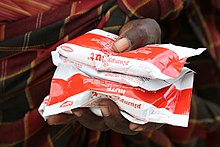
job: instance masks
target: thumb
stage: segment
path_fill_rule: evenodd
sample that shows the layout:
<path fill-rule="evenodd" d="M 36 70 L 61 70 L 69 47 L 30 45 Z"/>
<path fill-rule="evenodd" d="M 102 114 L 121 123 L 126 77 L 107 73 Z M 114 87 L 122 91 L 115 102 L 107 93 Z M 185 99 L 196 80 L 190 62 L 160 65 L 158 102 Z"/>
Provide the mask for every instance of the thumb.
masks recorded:
<path fill-rule="evenodd" d="M 161 33 L 160 27 L 158 23 L 155 20 L 151 19 L 139 19 L 137 20 L 133 20 L 124 25 L 121 29 L 119 38 L 115 41 L 112 47 L 116 52 L 122 52 L 131 50 L 136 49 L 140 47 L 142 47 L 147 44 L 158 43 L 160 43 Z"/>
<path fill-rule="evenodd" d="M 131 44 L 130 40 L 125 37 L 121 38 L 120 38 L 115 41 L 112 47 L 115 52 L 120 52 L 118 53 L 123 52 L 131 48 Z"/>

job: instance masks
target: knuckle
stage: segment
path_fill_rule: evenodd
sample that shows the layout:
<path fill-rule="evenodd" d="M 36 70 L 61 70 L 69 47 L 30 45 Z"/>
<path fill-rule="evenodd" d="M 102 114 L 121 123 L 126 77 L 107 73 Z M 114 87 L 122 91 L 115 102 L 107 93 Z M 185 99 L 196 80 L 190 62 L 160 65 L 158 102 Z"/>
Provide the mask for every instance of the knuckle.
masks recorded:
<path fill-rule="evenodd" d="M 52 120 L 48 119 L 47 122 L 47 124 L 53 126 L 51 125 L 56 125 L 57 123 Z"/>

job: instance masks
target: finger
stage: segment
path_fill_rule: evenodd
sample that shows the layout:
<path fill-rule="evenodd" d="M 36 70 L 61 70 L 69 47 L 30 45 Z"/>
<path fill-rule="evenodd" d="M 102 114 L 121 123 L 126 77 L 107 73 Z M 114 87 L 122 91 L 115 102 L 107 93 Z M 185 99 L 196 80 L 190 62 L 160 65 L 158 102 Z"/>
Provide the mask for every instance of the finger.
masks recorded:
<path fill-rule="evenodd" d="M 123 117 L 120 113 L 119 109 L 115 103 L 110 100 L 105 100 L 100 103 L 100 106 L 105 123 L 108 127 L 114 131 L 119 133 L 122 134 L 132 135 L 137 134 L 137 132 L 131 131 L 129 128 L 129 124 L 130 122 Z"/>
<path fill-rule="evenodd" d="M 131 41 L 125 37 L 121 37 L 117 39 L 115 43 L 114 41 L 113 47 L 112 47 L 115 52 L 120 52 L 118 53 L 123 52 L 130 49 L 132 45 L 131 46 Z"/>
<path fill-rule="evenodd" d="M 148 123 L 143 125 L 132 123 L 131 124 L 130 122 L 129 127 L 132 131 L 140 132 L 145 131 L 150 131 L 158 129 L 163 126 L 163 124 L 153 123 Z"/>
<path fill-rule="evenodd" d="M 48 117 L 47 122 L 49 125 L 57 125 L 66 124 L 71 122 L 75 122 L 76 121 L 76 117 L 70 114 L 59 114 L 55 115 L 52 115 Z"/>
<path fill-rule="evenodd" d="M 161 35 L 161 30 L 159 25 L 155 20 L 147 18 L 148 19 L 140 19 L 131 21 L 124 25 L 120 31 L 120 35 L 113 45 L 113 49 L 117 52 L 121 52 L 128 51 L 134 49 L 136 49 L 145 45 L 145 44 L 160 43 Z"/>
<path fill-rule="evenodd" d="M 77 117 L 77 121 L 84 126 L 89 129 L 96 130 L 104 131 L 109 129 L 108 128 L 107 126 L 106 126 L 102 117 L 97 116 L 91 112 L 88 108 L 80 108 L 72 110 L 73 114 Z"/>

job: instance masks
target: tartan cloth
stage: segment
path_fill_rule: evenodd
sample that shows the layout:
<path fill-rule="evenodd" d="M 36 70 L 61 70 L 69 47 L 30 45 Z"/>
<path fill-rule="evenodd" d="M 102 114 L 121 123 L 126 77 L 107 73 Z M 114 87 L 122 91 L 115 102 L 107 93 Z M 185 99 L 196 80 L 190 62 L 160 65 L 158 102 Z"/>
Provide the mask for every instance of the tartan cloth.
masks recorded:
<path fill-rule="evenodd" d="M 220 145 L 216 136 L 220 134 L 219 123 L 220 109 L 219 104 L 219 69 L 215 64 L 218 60 L 219 49 L 218 38 L 219 32 L 217 16 L 205 15 L 201 12 L 195 13 L 201 10 L 199 1 L 194 1 L 168 0 L 164 1 L 156 0 L 147 0 L 143 1 L 133 0 L 98 0 L 96 1 L 84 0 L 79 1 L 75 0 L 52 0 L 48 1 L 38 0 L 27 1 L 17 0 L 2 0 L 0 3 L 0 88 L 0 146 L 89 146 L 153 146 L 183 146 L 204 144 L 209 145 Z M 100 28 L 117 34 L 122 25 L 132 19 L 143 18 L 148 18 L 148 17 L 156 19 L 160 23 L 162 28 L 167 28 L 162 41 L 191 46 L 200 46 L 202 41 L 204 46 L 208 46 L 212 57 L 205 55 L 195 59 L 188 65 L 197 72 L 195 83 L 194 95 L 192 99 L 192 110 L 188 129 L 166 125 L 158 130 L 145 132 L 132 136 L 119 134 L 112 131 L 101 132 L 86 129 L 79 124 L 71 124 L 56 126 L 50 126 L 42 119 L 37 110 L 44 97 L 49 94 L 50 82 L 55 69 L 51 61 L 51 57 L 50 52 L 59 45 L 92 29 L 96 28 Z M 218 30 L 208 39 L 207 31 L 200 24 L 206 24 L 211 30 Z M 205 2 L 213 4 L 215 9 L 214 14 L 219 8 L 218 1 L 212 1 Z M 204 18 L 209 17 L 216 20 L 214 25 Z M 198 38 L 193 38 L 193 30 Z M 198 20 L 198 14 L 202 19 Z M 212 71 L 208 73 L 205 71 Z"/>
<path fill-rule="evenodd" d="M 220 21 L 220 1 L 216 0 L 212 0 L 207 2 L 203 2 L 199 0 L 192 0 L 190 7 L 187 13 L 189 22 L 190 23 L 198 38 L 202 43 L 205 46 L 209 49 L 210 55 L 211 55 L 213 59 L 217 61 L 217 64 L 220 68 L 220 32 L 220 25 L 219 27 Z"/>

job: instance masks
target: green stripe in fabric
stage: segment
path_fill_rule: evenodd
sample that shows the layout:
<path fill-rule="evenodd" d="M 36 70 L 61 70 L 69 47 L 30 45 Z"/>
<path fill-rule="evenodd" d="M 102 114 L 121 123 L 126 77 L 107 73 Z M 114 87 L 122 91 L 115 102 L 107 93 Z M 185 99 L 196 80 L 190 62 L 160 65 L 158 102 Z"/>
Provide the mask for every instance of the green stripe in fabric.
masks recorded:
<path fill-rule="evenodd" d="M 30 35 L 28 40 L 25 40 L 25 36 L 28 36 L 24 34 L 15 37 L 11 39 L 0 42 L 0 51 L 15 51 L 22 50 L 22 48 L 24 48 L 28 50 L 29 48 L 38 47 L 42 47 L 56 42 L 59 40 L 60 30 L 63 25 L 64 21 L 62 20 L 38 30 L 33 31 L 28 35 Z M 28 41 L 29 42 L 24 42 L 24 41 Z M 11 48 L 6 48 L 9 47 Z M 32 48 L 31 50 L 33 50 Z"/>

